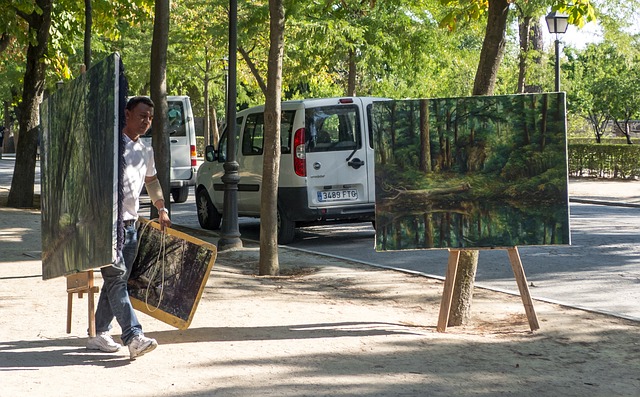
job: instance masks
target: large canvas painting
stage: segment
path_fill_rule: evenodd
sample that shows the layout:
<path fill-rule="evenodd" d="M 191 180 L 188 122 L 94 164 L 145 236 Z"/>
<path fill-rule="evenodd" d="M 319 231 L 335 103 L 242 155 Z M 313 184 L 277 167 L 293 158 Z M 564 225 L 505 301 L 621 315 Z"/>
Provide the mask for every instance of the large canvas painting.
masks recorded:
<path fill-rule="evenodd" d="M 128 283 L 129 295 L 134 308 L 179 329 L 187 329 L 191 322 L 215 260 L 217 252 L 214 245 L 169 228 L 162 232 L 158 224 L 139 218 L 138 232 L 139 248 Z"/>
<path fill-rule="evenodd" d="M 540 94 L 390 101 L 374 103 L 373 113 L 376 165 L 376 250 L 449 248 L 463 249 L 512 247 L 526 245 L 570 244 L 568 195 L 565 93 L 544 93 Z"/>
<path fill-rule="evenodd" d="M 40 106 L 42 135 L 41 142 L 41 151 L 43 279 L 49 279 L 103 266 L 113 262 L 116 256 L 117 234 L 117 216 L 118 154 L 120 111 L 126 98 L 126 92 L 123 88 L 120 59 L 116 53 L 95 65 L 75 80 L 67 83 L 47 98 Z"/>

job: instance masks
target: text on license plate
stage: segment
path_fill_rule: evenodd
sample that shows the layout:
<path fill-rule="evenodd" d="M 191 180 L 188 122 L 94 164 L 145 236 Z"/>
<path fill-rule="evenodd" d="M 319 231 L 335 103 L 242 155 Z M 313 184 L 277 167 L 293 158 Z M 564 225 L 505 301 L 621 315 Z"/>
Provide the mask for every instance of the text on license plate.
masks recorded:
<path fill-rule="evenodd" d="M 318 191 L 317 193 L 318 197 L 318 201 L 322 202 L 333 201 L 341 201 L 358 200 L 358 191 L 355 189 L 350 189 L 348 190 L 334 190 Z"/>

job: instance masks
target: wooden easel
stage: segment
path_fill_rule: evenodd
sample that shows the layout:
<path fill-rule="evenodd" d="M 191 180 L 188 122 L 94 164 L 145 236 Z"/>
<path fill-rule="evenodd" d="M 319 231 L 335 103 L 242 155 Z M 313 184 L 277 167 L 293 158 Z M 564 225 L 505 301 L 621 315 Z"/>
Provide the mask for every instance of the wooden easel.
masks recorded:
<path fill-rule="evenodd" d="M 83 293 L 87 293 L 88 297 L 88 310 L 89 332 L 90 337 L 96 337 L 95 320 L 95 309 L 94 294 L 99 292 L 99 287 L 94 286 L 93 270 L 88 271 L 82 272 L 67 276 L 67 291 L 68 295 L 67 318 L 67 333 L 71 333 L 71 322 L 72 308 L 73 294 L 78 292 L 78 296 L 81 300 Z"/>
<path fill-rule="evenodd" d="M 445 332 L 448 324 L 449 316 L 455 285 L 455 281 L 461 250 L 450 249 L 449 254 L 448 265 L 446 274 L 437 327 L 437 332 Z M 507 248 L 508 255 L 525 309 L 531 331 L 534 331 L 540 328 L 533 305 L 524 271 L 517 247 Z"/>

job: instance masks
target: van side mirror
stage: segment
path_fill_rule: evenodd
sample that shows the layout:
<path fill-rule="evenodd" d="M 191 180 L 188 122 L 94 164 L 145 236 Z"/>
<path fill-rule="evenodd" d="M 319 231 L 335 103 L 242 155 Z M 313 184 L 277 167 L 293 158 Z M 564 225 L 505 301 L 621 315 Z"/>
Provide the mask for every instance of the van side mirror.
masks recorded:
<path fill-rule="evenodd" d="M 216 160 L 217 158 L 217 154 L 213 145 L 207 145 L 205 148 L 205 157 L 206 161 L 212 162 Z"/>

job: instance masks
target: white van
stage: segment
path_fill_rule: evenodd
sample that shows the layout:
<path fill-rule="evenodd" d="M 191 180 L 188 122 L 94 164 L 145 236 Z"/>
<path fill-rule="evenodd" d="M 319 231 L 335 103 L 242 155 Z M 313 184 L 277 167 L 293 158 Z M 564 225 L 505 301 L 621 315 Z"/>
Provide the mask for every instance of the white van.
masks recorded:
<path fill-rule="evenodd" d="M 374 166 L 371 112 L 373 102 L 385 99 L 368 97 L 345 97 L 345 98 L 311 99 L 283 102 L 281 120 L 281 156 L 278 197 L 278 243 L 285 244 L 293 242 L 296 226 L 333 222 L 373 221 L 375 216 Z M 259 217 L 263 160 L 262 154 L 264 131 L 264 105 L 237 112 L 237 160 L 239 164 L 238 207 L 238 216 Z M 216 229 L 220 227 L 224 193 L 223 177 L 228 134 L 226 129 L 222 134 L 217 151 L 212 146 L 205 148 L 205 161 L 198 169 L 195 189 L 198 219 L 202 228 Z"/>
<path fill-rule="evenodd" d="M 173 200 L 177 203 L 181 203 L 187 200 L 190 186 L 194 186 L 196 181 L 196 168 L 197 164 L 196 155 L 196 137 L 193 113 L 189 96 L 167 96 L 168 107 L 167 120 L 165 129 L 169 134 L 171 152 L 170 181 L 171 193 Z M 149 145 L 151 144 L 152 128 L 145 135 L 140 138 L 147 140 Z"/>

